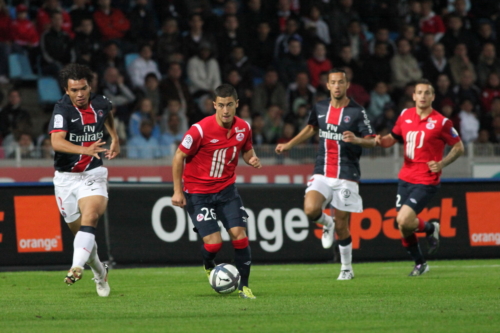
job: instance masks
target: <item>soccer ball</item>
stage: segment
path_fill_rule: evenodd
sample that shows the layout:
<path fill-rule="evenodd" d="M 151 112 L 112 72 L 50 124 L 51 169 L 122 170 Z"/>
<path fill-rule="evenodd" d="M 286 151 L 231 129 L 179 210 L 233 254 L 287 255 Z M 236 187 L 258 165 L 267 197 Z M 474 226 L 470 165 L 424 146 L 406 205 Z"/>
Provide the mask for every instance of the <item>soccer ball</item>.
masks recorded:
<path fill-rule="evenodd" d="M 228 264 L 224 263 L 216 266 L 211 272 L 209 281 L 211 286 L 217 293 L 224 294 L 228 294 L 234 292 L 238 287 L 240 280 L 240 276 L 239 272 L 235 266 Z"/>

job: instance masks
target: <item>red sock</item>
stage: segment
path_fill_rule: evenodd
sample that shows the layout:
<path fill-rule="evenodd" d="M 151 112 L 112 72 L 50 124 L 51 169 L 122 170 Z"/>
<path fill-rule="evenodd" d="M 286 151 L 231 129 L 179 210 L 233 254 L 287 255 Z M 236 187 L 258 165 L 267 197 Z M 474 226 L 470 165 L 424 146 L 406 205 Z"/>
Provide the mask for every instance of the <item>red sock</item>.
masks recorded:
<path fill-rule="evenodd" d="M 245 238 L 237 240 L 232 241 L 232 244 L 235 249 L 243 249 L 247 247 L 248 247 L 249 243 L 248 237 L 245 237 Z"/>
<path fill-rule="evenodd" d="M 405 238 L 401 238 L 402 244 L 405 248 L 408 247 L 409 247 L 414 244 L 418 243 L 418 241 L 417 237 L 414 233 L 409 236 Z"/>
<path fill-rule="evenodd" d="M 426 222 L 420 218 L 417 218 L 419 223 L 418 222 L 418 226 L 416 230 L 418 232 L 424 232 L 425 230 L 425 226 Z"/>
<path fill-rule="evenodd" d="M 216 244 L 204 244 L 204 246 L 205 250 L 211 253 L 215 253 L 219 252 L 221 248 L 223 243 L 218 243 Z"/>

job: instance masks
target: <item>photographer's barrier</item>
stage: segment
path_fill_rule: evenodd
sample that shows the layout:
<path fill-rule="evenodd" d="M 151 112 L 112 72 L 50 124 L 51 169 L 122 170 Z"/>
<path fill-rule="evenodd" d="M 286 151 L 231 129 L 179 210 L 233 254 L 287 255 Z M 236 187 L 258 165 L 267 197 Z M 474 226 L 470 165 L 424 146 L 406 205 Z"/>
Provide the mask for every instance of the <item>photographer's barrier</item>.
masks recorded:
<path fill-rule="evenodd" d="M 99 223 L 97 239 L 102 260 L 110 259 L 120 264 L 199 264 L 201 240 L 198 234 L 193 231 L 191 223 L 184 209 L 171 205 L 172 184 L 111 184 L 109 191 L 108 217 Z M 333 259 L 333 249 L 325 250 L 321 247 L 321 227 L 309 222 L 302 208 L 305 187 L 301 185 L 250 185 L 242 184 L 237 186 L 248 214 L 248 233 L 254 262 L 325 262 Z M 71 262 L 73 237 L 59 214 L 51 186 L 6 186 L 0 187 L 0 266 L 67 264 Z M 500 182 L 480 182 L 454 181 L 443 183 L 437 195 L 420 215 L 425 220 L 439 221 L 441 225 L 441 246 L 437 255 L 429 259 L 499 258 L 500 251 Z M 358 261 L 385 260 L 408 260 L 408 256 L 400 244 L 399 232 L 395 223 L 395 206 L 397 183 L 393 181 L 365 182 L 360 185 L 360 191 L 364 201 L 364 212 L 351 215 L 351 230 L 353 242 L 353 260 Z M 230 261 L 233 253 L 228 235 L 223 231 L 224 246 L 217 258 L 219 262 Z M 425 252 L 426 244 L 422 238 L 421 246 Z"/>

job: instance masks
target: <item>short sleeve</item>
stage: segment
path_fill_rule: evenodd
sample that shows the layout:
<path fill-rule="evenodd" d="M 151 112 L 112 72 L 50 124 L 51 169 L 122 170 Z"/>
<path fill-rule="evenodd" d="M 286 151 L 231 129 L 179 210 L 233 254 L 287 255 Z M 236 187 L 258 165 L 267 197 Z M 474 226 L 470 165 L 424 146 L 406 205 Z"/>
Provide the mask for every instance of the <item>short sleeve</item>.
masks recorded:
<path fill-rule="evenodd" d="M 59 132 L 62 131 L 67 132 L 68 130 L 68 126 L 66 117 L 67 113 L 64 107 L 62 107 L 58 104 L 56 104 L 54 108 L 52 116 L 49 125 L 49 133 Z"/>
<path fill-rule="evenodd" d="M 179 149 L 188 155 L 194 155 L 198 151 L 201 144 L 203 138 L 202 133 L 202 127 L 198 124 L 194 124 L 185 134 L 179 146 Z"/>
<path fill-rule="evenodd" d="M 458 133 L 454 127 L 453 126 L 452 122 L 447 118 L 446 118 L 442 121 L 444 121 L 442 128 L 441 134 L 446 144 L 452 146 L 459 142 L 461 140 Z"/>
<path fill-rule="evenodd" d="M 316 104 L 311 110 L 309 116 L 307 123 L 307 124 L 311 125 L 315 127 L 319 127 L 318 117 L 316 108 Z"/>
<path fill-rule="evenodd" d="M 252 132 L 250 127 L 249 129 L 249 133 L 246 139 L 246 141 L 242 149 L 244 153 L 245 152 L 246 152 L 252 149 L 253 149 L 253 147 L 252 140 L 253 142 L 252 136 Z"/>
<path fill-rule="evenodd" d="M 361 137 L 371 136 L 375 135 L 372 128 L 371 123 L 367 115 L 366 111 L 362 107 L 361 111 L 361 115 L 358 122 L 358 130 L 361 135 Z"/>

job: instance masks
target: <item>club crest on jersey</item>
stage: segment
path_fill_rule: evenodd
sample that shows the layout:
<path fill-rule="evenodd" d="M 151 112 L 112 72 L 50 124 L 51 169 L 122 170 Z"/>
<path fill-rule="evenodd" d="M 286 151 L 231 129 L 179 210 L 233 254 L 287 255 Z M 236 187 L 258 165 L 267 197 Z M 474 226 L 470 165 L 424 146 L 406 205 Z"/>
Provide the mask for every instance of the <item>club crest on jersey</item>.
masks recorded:
<path fill-rule="evenodd" d="M 346 199 L 350 197 L 351 193 L 351 191 L 347 189 L 342 189 L 341 191 L 341 195 Z"/>
<path fill-rule="evenodd" d="M 193 140 L 192 136 L 188 134 L 189 135 L 186 135 L 182 142 L 182 144 L 186 149 L 190 149 L 192 145 L 193 141 Z"/>
<path fill-rule="evenodd" d="M 98 110 L 97 113 L 98 116 L 101 117 L 105 114 L 104 113 L 103 110 Z"/>
<path fill-rule="evenodd" d="M 236 135 L 236 139 L 239 141 L 242 141 L 244 139 L 245 135 L 243 133 L 239 133 Z"/>
<path fill-rule="evenodd" d="M 345 116 L 343 119 L 345 123 L 349 123 L 351 119 L 350 116 Z"/>
<path fill-rule="evenodd" d="M 435 128 L 435 124 L 431 122 L 429 122 L 426 124 L 426 128 L 430 130 L 434 129 Z"/>
<path fill-rule="evenodd" d="M 203 214 L 198 214 L 197 217 L 197 221 L 200 222 L 204 219 L 204 218 Z"/>

